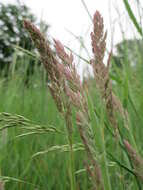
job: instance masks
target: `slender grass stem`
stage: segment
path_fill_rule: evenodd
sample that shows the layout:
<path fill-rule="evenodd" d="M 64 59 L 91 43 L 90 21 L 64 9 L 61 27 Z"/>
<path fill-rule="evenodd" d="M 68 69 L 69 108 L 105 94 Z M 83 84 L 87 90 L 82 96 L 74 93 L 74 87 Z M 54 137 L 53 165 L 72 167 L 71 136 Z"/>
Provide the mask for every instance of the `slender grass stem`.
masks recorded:
<path fill-rule="evenodd" d="M 96 144 L 99 155 L 99 160 L 101 168 L 102 175 L 103 179 L 104 186 L 106 189 L 107 190 L 111 190 L 111 185 L 110 180 L 109 173 L 107 165 L 106 152 L 104 136 L 104 126 L 103 122 L 104 122 L 103 116 L 105 115 L 103 115 L 104 113 L 102 109 L 101 114 L 101 120 L 98 122 L 96 118 L 96 116 L 95 114 L 93 105 L 94 105 L 91 99 L 89 98 L 88 98 L 90 114 L 91 118 L 91 122 L 93 130 L 94 130 L 95 136 L 95 144 Z"/>
<path fill-rule="evenodd" d="M 76 185 L 75 174 L 74 159 L 73 150 L 72 145 L 72 141 L 70 141 L 70 150 L 69 154 L 70 158 L 69 157 L 70 161 L 70 176 L 71 186 L 71 190 L 76 190 Z"/>

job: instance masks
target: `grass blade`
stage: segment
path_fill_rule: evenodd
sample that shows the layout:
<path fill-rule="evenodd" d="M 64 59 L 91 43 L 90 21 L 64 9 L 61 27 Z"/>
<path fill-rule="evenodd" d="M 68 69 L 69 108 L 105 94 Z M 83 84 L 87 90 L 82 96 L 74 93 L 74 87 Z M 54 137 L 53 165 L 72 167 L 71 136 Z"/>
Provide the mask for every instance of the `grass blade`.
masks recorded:
<path fill-rule="evenodd" d="M 142 37 L 143 36 L 142 29 L 137 21 L 137 20 L 134 14 L 128 1 L 129 0 L 123 0 L 125 7 L 131 20 L 136 28 L 138 32 L 141 36 Z"/>

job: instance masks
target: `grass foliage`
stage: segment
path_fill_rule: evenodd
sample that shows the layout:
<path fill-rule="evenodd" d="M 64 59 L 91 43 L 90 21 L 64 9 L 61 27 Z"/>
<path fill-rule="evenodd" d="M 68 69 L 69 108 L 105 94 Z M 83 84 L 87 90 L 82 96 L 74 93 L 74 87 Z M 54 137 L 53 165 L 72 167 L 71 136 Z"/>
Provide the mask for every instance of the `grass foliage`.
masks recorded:
<path fill-rule="evenodd" d="M 39 57 L 16 46 L 11 69 L 6 79 L 1 72 L 0 83 L 0 162 L 1 182 L 6 190 L 41 190 L 64 190 L 69 189 L 73 190 L 86 189 L 102 189 L 109 190 L 113 189 L 120 190 L 124 189 L 131 190 L 142 189 L 143 185 L 143 144 L 142 140 L 143 132 L 143 101 L 142 97 L 143 91 L 143 65 L 143 61 L 138 53 L 136 66 L 132 66 L 130 56 L 128 53 L 128 48 L 125 43 L 124 50 L 124 57 L 121 61 L 121 68 L 116 64 L 115 60 L 111 58 L 110 63 L 109 77 L 105 68 L 95 68 L 95 78 L 89 78 L 84 87 L 84 96 L 82 93 L 82 89 L 78 90 L 81 91 L 83 104 L 79 106 L 78 102 L 70 102 L 74 105 L 71 112 L 72 130 L 67 127 L 69 123 L 66 123 L 63 116 L 58 110 L 48 88 L 48 84 L 47 75 L 43 65 L 38 66 Z M 35 60 L 34 74 L 29 77 L 29 81 L 25 83 L 27 75 L 26 69 L 31 59 Z M 141 35 L 141 31 L 129 6 L 128 2 L 124 1 L 132 20 Z M 92 34 L 92 44 L 95 49 L 93 49 L 96 58 L 100 63 L 100 52 L 96 52 L 97 38 L 94 42 L 94 34 Z M 17 51 L 21 51 L 25 54 L 25 58 L 19 63 L 16 54 Z M 88 106 L 89 121 L 86 113 L 86 102 Z M 103 92 L 102 86 L 106 87 L 107 92 Z M 61 55 L 57 48 L 57 54 Z M 69 85 L 76 85 L 73 82 Z M 109 87 L 112 82 L 112 89 Z M 95 16 L 99 16 L 97 12 Z M 115 98 L 113 94 L 117 94 Z M 112 108 L 108 105 L 112 104 Z M 120 113 L 116 112 L 116 108 Z M 89 138 L 87 143 L 87 137 Z"/>

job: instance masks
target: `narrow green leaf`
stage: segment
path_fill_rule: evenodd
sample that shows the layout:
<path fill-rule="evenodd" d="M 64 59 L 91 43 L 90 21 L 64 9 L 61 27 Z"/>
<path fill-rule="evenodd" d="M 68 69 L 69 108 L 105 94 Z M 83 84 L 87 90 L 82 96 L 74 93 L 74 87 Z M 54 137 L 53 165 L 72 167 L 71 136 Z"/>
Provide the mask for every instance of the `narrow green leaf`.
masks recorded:
<path fill-rule="evenodd" d="M 142 29 L 138 23 L 136 18 L 134 14 L 128 1 L 129 0 L 123 0 L 124 4 L 130 18 L 137 30 L 140 35 L 143 36 Z"/>
<path fill-rule="evenodd" d="M 30 56 L 35 59 L 37 59 L 35 60 L 39 59 L 41 58 L 37 55 L 21 47 L 17 45 L 13 45 L 14 49 L 18 50 L 28 55 L 29 56 Z"/>
<path fill-rule="evenodd" d="M 44 189 L 43 188 L 37 185 L 30 182 L 25 181 L 17 178 L 6 176 L 0 176 L 0 179 L 6 183 L 10 181 L 19 182 L 17 183 L 22 183 L 33 186 L 34 187 L 38 189 L 36 190 L 40 189 Z"/>
<path fill-rule="evenodd" d="M 92 23 L 92 17 L 85 2 L 86 1 L 82 0 L 81 1 L 89 17 Z"/>

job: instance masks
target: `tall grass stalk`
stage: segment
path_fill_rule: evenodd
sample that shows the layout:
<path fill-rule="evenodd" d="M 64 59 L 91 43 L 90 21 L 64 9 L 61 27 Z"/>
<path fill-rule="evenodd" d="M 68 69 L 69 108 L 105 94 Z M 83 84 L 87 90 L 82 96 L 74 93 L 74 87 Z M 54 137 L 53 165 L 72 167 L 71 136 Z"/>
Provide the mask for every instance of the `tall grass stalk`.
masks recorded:
<path fill-rule="evenodd" d="M 64 119 L 66 124 L 67 134 L 69 144 L 70 148 L 70 154 L 69 152 L 70 158 L 70 162 L 69 160 L 70 168 L 70 176 L 71 186 L 71 190 L 75 190 L 76 188 L 75 178 L 74 163 L 73 153 L 72 146 L 72 135 L 73 131 L 72 116 L 72 111 L 71 106 L 69 101 L 66 97 L 64 98 L 65 89 L 66 83 L 59 69 L 60 69 L 60 65 L 57 60 L 52 49 L 50 48 L 50 44 L 47 42 L 45 38 L 41 33 L 33 24 L 28 21 L 25 21 L 24 24 L 26 29 L 27 29 L 31 36 L 36 46 L 39 51 L 40 55 L 45 67 L 48 74 L 49 79 L 51 83 L 48 86 L 52 96 L 56 104 L 58 111 L 60 112 Z M 72 58 L 67 55 L 65 55 L 67 59 L 66 61 L 70 63 L 67 64 L 70 64 Z M 56 40 L 55 42 L 55 47 L 56 45 Z"/>
<path fill-rule="evenodd" d="M 105 130 L 104 121 L 104 112 L 102 108 L 101 109 L 100 116 L 100 120 L 96 117 L 93 105 L 94 105 L 91 99 L 88 100 L 89 104 L 88 104 L 90 112 L 92 127 L 94 131 L 95 137 L 95 143 L 98 151 L 97 153 L 97 157 L 99 157 L 99 162 L 101 166 L 101 170 L 104 183 L 104 188 L 105 186 L 107 190 L 111 190 L 110 175 L 109 177 L 108 165 L 105 145 L 104 134 L 104 128 Z"/>
<path fill-rule="evenodd" d="M 141 140 L 143 131 L 141 127 L 143 123 L 141 116 L 143 104 L 141 96 L 143 91 L 142 84 L 143 80 L 142 75 L 142 61 L 141 57 L 137 59 L 141 64 L 132 67 L 130 60 L 130 52 L 126 42 L 122 53 L 124 58 L 121 61 L 121 67 L 111 61 L 112 51 L 109 55 L 107 65 L 103 63 L 106 46 L 106 40 L 107 32 L 104 32 L 104 27 L 103 18 L 97 10 L 92 20 L 93 30 L 91 33 L 91 43 L 93 56 L 87 60 L 77 53 L 66 47 L 62 43 L 55 39 L 51 43 L 46 40 L 44 35 L 29 21 L 24 21 L 24 25 L 39 52 L 40 57 L 15 45 L 16 51 L 21 51 L 27 55 L 27 58 L 22 60 L 13 59 L 15 64 L 20 63 L 20 70 L 18 65 L 13 67 L 13 77 L 10 69 L 10 77 L 6 78 L 0 78 L 0 131 L 8 131 L 6 138 L 2 133 L 3 139 L 0 148 L 1 152 L 0 157 L 1 174 L 0 179 L 5 189 L 27 189 L 32 190 L 36 188 L 41 189 L 56 189 L 60 190 L 67 189 L 75 190 L 80 189 L 94 189 L 103 190 L 120 189 L 141 190 L 143 182 L 143 171 L 142 144 Z M 75 67 L 74 54 L 81 60 L 91 65 L 94 74 L 93 78 L 84 79 L 83 84 Z M 21 75 L 27 68 L 28 63 L 31 57 L 35 62 L 34 74 L 29 78 L 29 85 L 24 84 L 26 75 Z M 71 34 L 80 42 L 81 46 L 88 53 L 83 41 L 75 35 Z M 43 65 L 38 66 L 39 59 L 42 61 Z M 84 4 L 85 9 L 89 15 L 89 12 L 86 5 Z M 48 83 L 48 93 L 46 90 Z"/>
<path fill-rule="evenodd" d="M 132 8 L 131 10 L 130 2 L 129 4 L 128 0 L 123 0 L 125 7 L 131 20 L 136 28 L 138 32 L 141 36 L 142 38 L 143 36 L 143 32 L 141 27 L 137 20 L 137 19 L 134 14 Z"/>

